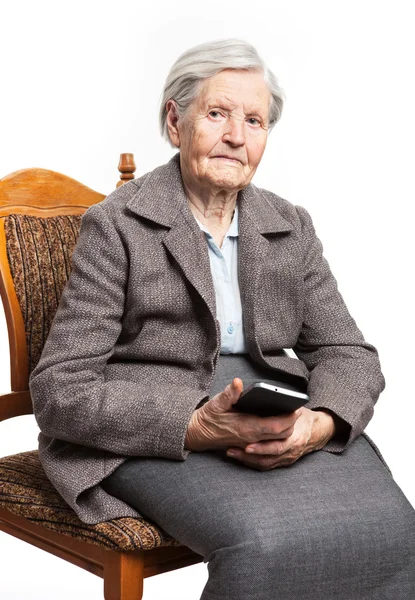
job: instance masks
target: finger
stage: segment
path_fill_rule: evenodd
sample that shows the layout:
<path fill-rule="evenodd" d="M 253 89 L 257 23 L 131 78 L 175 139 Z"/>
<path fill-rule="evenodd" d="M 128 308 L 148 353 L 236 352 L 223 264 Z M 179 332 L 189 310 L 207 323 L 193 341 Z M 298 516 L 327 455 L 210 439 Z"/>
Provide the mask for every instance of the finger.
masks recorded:
<path fill-rule="evenodd" d="M 257 429 L 260 439 L 283 439 L 289 437 L 292 433 L 294 427 L 300 415 L 297 414 L 297 411 L 282 415 L 271 417 L 258 417 L 257 424 L 256 422 Z"/>
<path fill-rule="evenodd" d="M 243 388 L 243 383 L 241 379 L 237 377 L 233 379 L 231 383 L 226 386 L 224 391 L 222 393 L 227 395 L 229 398 L 229 396 L 233 399 L 237 400 L 242 392 Z"/>
<path fill-rule="evenodd" d="M 230 408 L 234 404 L 237 402 L 243 390 L 243 383 L 241 379 L 236 377 L 231 383 L 227 385 L 223 393 L 226 398 L 226 408 Z"/>
<path fill-rule="evenodd" d="M 245 447 L 244 451 L 251 456 L 254 455 L 272 455 L 279 456 L 284 454 L 290 450 L 293 445 L 293 441 L 287 438 L 283 440 L 264 440 L 257 442 L 253 444 L 251 443 Z"/>
<path fill-rule="evenodd" d="M 243 383 L 241 379 L 237 377 L 235 378 L 234 378 L 231 384 L 231 388 L 233 395 L 235 395 L 237 399 L 238 399 L 243 390 Z"/>
<path fill-rule="evenodd" d="M 239 378 L 234 378 L 232 382 L 225 387 L 225 389 L 217 394 L 205 405 L 208 412 L 210 411 L 217 413 L 227 412 L 238 399 L 243 389 L 243 381 Z"/>
<path fill-rule="evenodd" d="M 295 454 L 287 452 L 280 456 L 272 455 L 252 455 L 246 454 L 241 448 L 232 448 L 232 450 L 227 452 L 227 456 L 239 461 L 249 467 L 256 468 L 260 470 L 265 470 L 280 467 L 288 466 L 292 464 L 302 456 L 301 453 Z"/>
<path fill-rule="evenodd" d="M 274 454 L 281 456 L 289 452 L 296 455 L 302 455 L 306 450 L 310 436 L 310 430 L 304 422 L 297 424 L 292 429 L 285 432 L 291 434 L 284 438 L 281 436 L 275 436 L 274 439 L 262 439 L 258 441 L 253 440 L 246 445 L 244 449 L 247 454 Z"/>
<path fill-rule="evenodd" d="M 264 470 L 278 465 L 279 461 L 279 457 L 272 455 L 266 455 L 254 456 L 246 454 L 241 448 L 236 448 L 228 451 L 226 455 L 249 467 L 256 468 L 260 470 Z"/>

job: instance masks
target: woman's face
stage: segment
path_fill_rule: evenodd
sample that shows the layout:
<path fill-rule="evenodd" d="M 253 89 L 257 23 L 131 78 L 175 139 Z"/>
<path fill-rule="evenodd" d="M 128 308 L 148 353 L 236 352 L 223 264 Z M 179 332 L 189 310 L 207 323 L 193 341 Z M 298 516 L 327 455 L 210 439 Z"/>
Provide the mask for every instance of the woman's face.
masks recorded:
<path fill-rule="evenodd" d="M 236 191 L 247 186 L 251 180 L 262 157 L 267 142 L 269 111 L 271 96 L 262 74 L 254 71 L 232 70 L 224 70 L 212 77 L 201 82 L 199 93 L 183 118 L 178 117 L 173 102 L 169 101 L 167 106 L 169 114 L 168 119 L 170 135 L 173 143 L 180 148 L 182 175 L 186 183 L 192 187 L 212 188 Z"/>

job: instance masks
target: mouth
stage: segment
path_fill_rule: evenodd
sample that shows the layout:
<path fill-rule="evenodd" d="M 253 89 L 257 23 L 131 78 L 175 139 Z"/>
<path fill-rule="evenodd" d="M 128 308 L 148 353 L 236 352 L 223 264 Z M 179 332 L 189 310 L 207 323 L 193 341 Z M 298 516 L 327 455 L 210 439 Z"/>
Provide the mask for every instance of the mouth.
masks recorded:
<path fill-rule="evenodd" d="M 224 160 L 226 160 L 234 162 L 240 163 L 242 162 L 238 159 L 237 158 L 225 155 L 218 155 L 213 157 L 214 158 L 218 158 Z"/>

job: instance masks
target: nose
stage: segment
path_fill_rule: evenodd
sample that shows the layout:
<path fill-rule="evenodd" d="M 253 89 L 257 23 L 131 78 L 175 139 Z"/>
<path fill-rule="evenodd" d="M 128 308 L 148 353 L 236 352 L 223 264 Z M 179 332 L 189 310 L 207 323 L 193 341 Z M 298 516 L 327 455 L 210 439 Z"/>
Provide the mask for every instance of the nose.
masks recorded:
<path fill-rule="evenodd" d="M 223 136 L 223 141 L 226 142 L 234 147 L 242 146 L 245 142 L 245 130 L 244 132 L 245 120 L 242 118 L 236 118 L 234 117 L 227 120 L 226 127 Z"/>

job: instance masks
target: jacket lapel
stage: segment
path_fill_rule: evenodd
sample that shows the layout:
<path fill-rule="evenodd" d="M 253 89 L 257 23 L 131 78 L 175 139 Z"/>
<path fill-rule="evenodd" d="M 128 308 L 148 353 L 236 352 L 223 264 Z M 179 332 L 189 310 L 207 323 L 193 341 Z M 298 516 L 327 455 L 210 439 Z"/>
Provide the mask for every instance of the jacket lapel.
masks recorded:
<path fill-rule="evenodd" d="M 246 340 L 249 352 L 254 359 L 264 363 L 264 358 L 257 340 L 256 329 L 259 322 L 259 316 L 255 312 L 261 284 L 260 277 L 270 249 L 270 244 L 265 234 L 275 234 L 288 233 L 292 231 L 292 225 L 284 219 L 255 186 L 250 185 L 239 194 L 239 234 L 238 261 L 238 271 L 244 320 L 244 325 Z M 278 304 L 278 297 L 273 300 Z"/>
<path fill-rule="evenodd" d="M 200 229 L 189 208 L 183 187 L 178 153 L 167 164 L 160 167 L 135 182 L 140 187 L 136 193 L 125 205 L 136 214 L 167 228 L 166 232 L 163 238 L 163 243 L 170 254 L 178 264 L 184 275 L 203 299 L 212 317 L 216 323 L 216 302 L 207 246 L 204 234 Z"/>
<path fill-rule="evenodd" d="M 174 224 L 163 240 L 165 246 L 179 265 L 184 275 L 200 295 L 206 304 L 214 320 L 216 321 L 216 302 L 213 282 L 210 267 L 207 244 L 203 233 L 198 226 L 191 213 L 189 214 L 193 218 L 195 227 L 188 223 L 187 215 L 181 215 Z"/>

